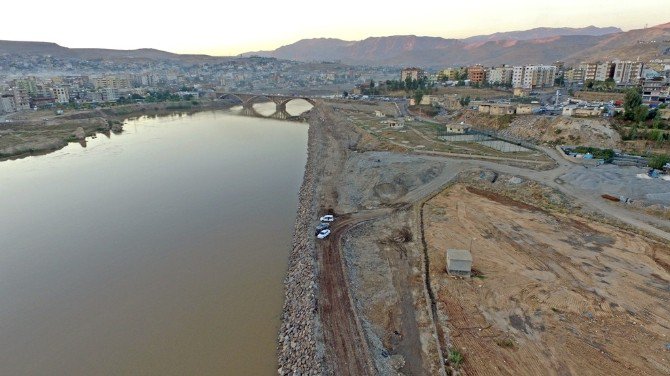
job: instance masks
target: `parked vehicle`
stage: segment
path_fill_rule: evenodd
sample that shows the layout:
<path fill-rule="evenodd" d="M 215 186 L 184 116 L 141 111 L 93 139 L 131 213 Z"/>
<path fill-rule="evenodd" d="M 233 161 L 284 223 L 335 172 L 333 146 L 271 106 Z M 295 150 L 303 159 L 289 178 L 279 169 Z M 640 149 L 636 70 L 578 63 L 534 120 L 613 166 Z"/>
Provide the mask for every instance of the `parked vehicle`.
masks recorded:
<path fill-rule="evenodd" d="M 334 216 L 332 215 L 325 215 L 320 218 L 321 223 L 322 222 L 333 222 L 334 220 Z"/>
<path fill-rule="evenodd" d="M 319 233 L 317 236 L 318 239 L 323 239 L 327 237 L 331 233 L 330 229 L 325 229 L 320 232 Z"/>
<path fill-rule="evenodd" d="M 321 231 L 329 228 L 329 223 L 320 223 L 320 224 L 316 226 L 316 230 L 315 235 L 318 235 Z"/>

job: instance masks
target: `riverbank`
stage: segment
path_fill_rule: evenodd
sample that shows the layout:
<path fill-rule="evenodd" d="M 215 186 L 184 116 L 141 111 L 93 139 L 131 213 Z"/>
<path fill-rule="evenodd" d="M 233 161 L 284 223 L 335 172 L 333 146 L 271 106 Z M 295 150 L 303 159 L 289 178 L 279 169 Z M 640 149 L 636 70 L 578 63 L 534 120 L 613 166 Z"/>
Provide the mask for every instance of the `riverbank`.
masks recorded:
<path fill-rule="evenodd" d="M 324 375 L 323 360 L 324 352 L 320 321 L 317 311 L 317 268 L 314 237 L 304 235 L 311 232 L 313 219 L 317 217 L 316 206 L 316 162 L 318 158 L 317 127 L 315 123 L 316 115 L 314 110 L 308 132 L 308 149 L 303 182 L 299 192 L 299 201 L 294 231 L 292 249 L 289 257 L 287 274 L 284 282 L 285 288 L 285 297 L 278 340 L 278 374 L 283 375 L 302 374 L 300 375 Z"/>
<path fill-rule="evenodd" d="M 139 103 L 100 109 L 66 112 L 61 115 L 56 115 L 52 110 L 32 111 L 13 114 L 8 122 L 0 123 L 0 161 L 4 160 L 21 158 L 33 155 L 41 155 L 58 150 L 73 142 L 78 142 L 85 146 L 85 138 L 101 134 L 117 133 L 122 132 L 123 125 L 126 120 L 142 116 L 166 116 L 178 113 L 192 113 L 227 108 L 229 104 L 218 101 L 207 101 L 194 104 L 190 102 Z"/>

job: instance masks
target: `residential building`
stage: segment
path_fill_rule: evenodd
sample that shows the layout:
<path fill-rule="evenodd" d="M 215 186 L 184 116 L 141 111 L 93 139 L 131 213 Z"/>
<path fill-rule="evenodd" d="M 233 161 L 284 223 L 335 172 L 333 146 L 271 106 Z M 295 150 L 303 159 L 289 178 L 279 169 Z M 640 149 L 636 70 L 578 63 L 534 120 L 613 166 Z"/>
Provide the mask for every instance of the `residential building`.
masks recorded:
<path fill-rule="evenodd" d="M 524 66 L 514 66 L 513 69 L 512 80 L 512 84 L 514 88 L 522 88 L 523 86 L 524 70 Z"/>
<path fill-rule="evenodd" d="M 663 77 L 658 77 L 653 79 L 645 80 L 642 85 L 642 99 L 644 104 L 654 107 L 664 103 L 670 103 L 670 81 L 669 81 Z"/>
<path fill-rule="evenodd" d="M 553 87 L 556 76 L 557 70 L 556 66 L 530 65 L 525 66 L 516 66 L 513 68 L 512 79 L 512 83 L 513 87 L 518 88 L 533 89 L 539 87 Z"/>
<path fill-rule="evenodd" d="M 596 63 L 588 63 L 584 62 L 579 65 L 579 69 L 584 72 L 584 78 L 583 76 L 584 81 L 589 80 L 595 80 L 596 76 L 596 73 L 598 64 Z"/>
<path fill-rule="evenodd" d="M 564 76 L 566 82 L 570 83 L 579 82 L 583 82 L 585 73 L 583 69 L 579 68 L 573 68 L 565 71 Z"/>
<path fill-rule="evenodd" d="M 480 65 L 474 65 L 476 66 L 471 66 L 467 68 L 467 72 L 468 80 L 469 78 L 471 84 L 481 84 L 485 82 L 486 78 L 486 71 L 484 67 Z"/>
<path fill-rule="evenodd" d="M 116 88 L 108 87 L 109 88 L 105 88 L 100 91 L 102 95 L 102 101 L 107 102 L 116 101 L 119 97 L 119 93 L 117 89 Z"/>
<path fill-rule="evenodd" d="M 508 66 L 504 66 L 493 68 L 488 72 L 487 79 L 488 83 L 492 85 L 505 85 L 512 84 L 513 74 L 513 68 Z"/>
<path fill-rule="evenodd" d="M 401 74 L 401 81 L 405 81 L 409 76 L 412 80 L 418 80 L 421 78 L 425 76 L 425 72 L 422 69 L 413 67 L 411 68 L 406 68 L 402 69 Z"/>
<path fill-rule="evenodd" d="M 0 113 L 6 113 L 15 112 L 16 110 L 15 102 L 14 100 L 14 96 L 10 94 L 5 94 L 1 96 L 0 97 Z"/>
<path fill-rule="evenodd" d="M 14 104 L 16 111 L 25 110 L 30 109 L 30 98 L 27 92 L 21 89 L 15 89 L 14 92 Z"/>
<path fill-rule="evenodd" d="M 617 84 L 622 86 L 637 85 L 642 72 L 643 66 L 643 62 L 623 61 L 615 61 L 615 67 L 613 75 L 613 79 Z"/>
<path fill-rule="evenodd" d="M 467 73 L 467 69 L 458 67 L 456 68 L 449 68 L 445 69 L 440 72 L 440 75 L 446 78 L 447 80 L 452 81 L 456 81 L 460 79 L 463 75 Z"/>
<path fill-rule="evenodd" d="M 536 110 L 537 110 L 539 106 L 535 105 L 527 104 L 517 104 L 515 113 L 518 115 L 524 115 L 531 114 Z"/>
<path fill-rule="evenodd" d="M 470 128 L 468 125 L 462 124 L 446 124 L 445 127 L 446 127 L 446 131 L 447 133 L 460 134 L 466 134 L 468 133 Z"/>
<path fill-rule="evenodd" d="M 565 106 L 562 111 L 562 115 L 565 116 L 588 117 L 593 117 L 598 116 L 603 112 L 599 108 L 595 107 L 585 107 L 569 106 Z"/>
<path fill-rule="evenodd" d="M 24 77 L 26 78 L 17 79 L 14 86 L 18 89 L 30 95 L 38 93 L 37 81 L 35 77 Z"/>
<path fill-rule="evenodd" d="M 508 104 L 501 104 L 483 103 L 478 106 L 478 112 L 496 116 L 507 115 L 513 115 L 515 112 L 515 106 Z"/>
<path fill-rule="evenodd" d="M 55 87 L 57 88 L 53 88 L 53 93 L 57 103 L 66 104 L 64 103 L 69 103 L 70 98 L 69 95 L 69 91 L 67 87 Z"/>
<path fill-rule="evenodd" d="M 594 81 L 605 81 L 612 78 L 614 74 L 615 64 L 608 62 L 597 63 L 596 68 Z"/>
<path fill-rule="evenodd" d="M 124 76 L 104 76 L 102 77 L 97 77 L 92 79 L 93 84 L 95 89 L 105 89 L 109 88 L 114 89 L 131 89 L 131 81 L 128 77 Z"/>

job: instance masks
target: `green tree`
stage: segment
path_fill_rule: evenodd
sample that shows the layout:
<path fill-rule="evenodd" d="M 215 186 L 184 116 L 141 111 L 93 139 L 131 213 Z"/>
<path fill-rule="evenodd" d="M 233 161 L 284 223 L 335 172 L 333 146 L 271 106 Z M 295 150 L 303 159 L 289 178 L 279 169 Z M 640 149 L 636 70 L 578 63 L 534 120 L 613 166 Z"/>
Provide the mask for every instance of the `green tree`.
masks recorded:
<path fill-rule="evenodd" d="M 640 123 L 646 120 L 648 116 L 649 112 L 648 108 L 645 106 L 638 106 L 636 110 L 635 111 L 635 120 Z"/>
<path fill-rule="evenodd" d="M 637 127 L 638 127 L 637 123 L 634 123 L 631 128 L 629 132 L 628 138 L 629 140 L 633 140 L 637 139 L 638 133 Z"/>
<path fill-rule="evenodd" d="M 642 97 L 637 89 L 630 89 L 625 93 L 624 106 L 625 118 L 629 120 L 633 120 L 637 117 L 639 109 L 642 104 Z"/>
<path fill-rule="evenodd" d="M 648 166 L 651 168 L 656 169 L 662 169 L 665 164 L 670 163 L 670 155 L 664 154 L 658 154 L 651 157 L 648 162 Z"/>
<path fill-rule="evenodd" d="M 416 90 L 414 93 L 413 97 L 416 105 L 420 104 L 420 103 L 422 99 L 424 94 L 423 91 L 419 90 Z"/>
<path fill-rule="evenodd" d="M 556 86 L 564 86 L 565 82 L 564 76 L 562 75 L 556 78 L 555 78 L 554 82 Z"/>

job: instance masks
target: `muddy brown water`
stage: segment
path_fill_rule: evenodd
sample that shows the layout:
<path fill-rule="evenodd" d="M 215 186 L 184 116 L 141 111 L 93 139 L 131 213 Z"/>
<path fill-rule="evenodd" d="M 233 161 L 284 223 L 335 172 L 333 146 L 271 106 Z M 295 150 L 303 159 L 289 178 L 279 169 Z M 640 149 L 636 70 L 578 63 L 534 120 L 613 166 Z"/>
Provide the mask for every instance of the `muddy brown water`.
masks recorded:
<path fill-rule="evenodd" d="M 0 163 L 0 375 L 276 375 L 275 343 L 283 299 L 283 279 L 289 254 L 299 188 L 306 159 L 307 124 L 234 116 L 224 111 L 129 121 L 122 135 L 92 139 L 85 149 L 75 143 L 53 154 Z"/>

